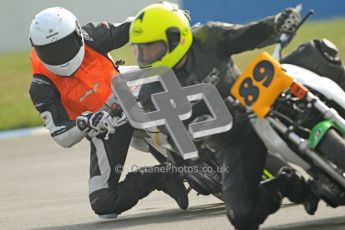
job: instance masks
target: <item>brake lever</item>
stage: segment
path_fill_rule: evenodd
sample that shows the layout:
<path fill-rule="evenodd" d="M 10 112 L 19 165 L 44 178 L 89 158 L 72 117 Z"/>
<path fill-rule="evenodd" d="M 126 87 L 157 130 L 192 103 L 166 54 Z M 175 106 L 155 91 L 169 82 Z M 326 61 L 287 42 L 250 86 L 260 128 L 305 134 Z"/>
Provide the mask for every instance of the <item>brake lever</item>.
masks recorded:
<path fill-rule="evenodd" d="M 295 35 L 298 30 L 305 22 L 310 16 L 314 14 L 314 10 L 309 10 L 309 12 L 303 17 L 301 21 L 297 26 L 295 32 L 292 34 L 283 33 L 279 38 L 278 42 L 272 54 L 273 57 L 278 60 L 281 60 L 281 53 L 283 48 L 287 46 Z M 301 5 L 297 5 L 296 10 L 300 12 L 302 8 L 301 9 Z"/>

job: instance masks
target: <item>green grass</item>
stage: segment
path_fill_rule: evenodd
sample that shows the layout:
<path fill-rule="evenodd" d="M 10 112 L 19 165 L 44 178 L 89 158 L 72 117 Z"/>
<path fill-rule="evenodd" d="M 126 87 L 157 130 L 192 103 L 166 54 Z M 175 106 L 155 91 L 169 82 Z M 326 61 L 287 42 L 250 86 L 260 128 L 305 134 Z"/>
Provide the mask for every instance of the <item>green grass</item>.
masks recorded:
<path fill-rule="evenodd" d="M 42 122 L 32 104 L 28 92 L 32 76 L 28 50 L 22 52 L 18 52 L 2 54 L 0 56 L 0 126 L 0 130 L 4 130 L 42 125 Z M 300 30 L 294 39 L 285 50 L 285 54 L 292 50 L 300 44 L 315 38 L 327 38 L 337 45 L 341 57 L 345 62 L 345 18 L 325 21 L 317 21 L 307 22 Z M 238 66 L 242 68 L 260 52 L 264 50 L 272 52 L 273 46 L 262 49 L 243 53 L 235 56 L 235 61 Z M 134 65 L 129 46 L 126 46 L 111 53 L 115 60 L 122 59 L 126 61 L 126 65 Z"/>
<path fill-rule="evenodd" d="M 2 130 L 34 126 L 41 124 L 40 118 L 32 105 L 28 92 L 31 79 L 31 70 L 28 50 L 27 52 L 18 52 L 0 55 L 0 96 L 0 130 Z"/>

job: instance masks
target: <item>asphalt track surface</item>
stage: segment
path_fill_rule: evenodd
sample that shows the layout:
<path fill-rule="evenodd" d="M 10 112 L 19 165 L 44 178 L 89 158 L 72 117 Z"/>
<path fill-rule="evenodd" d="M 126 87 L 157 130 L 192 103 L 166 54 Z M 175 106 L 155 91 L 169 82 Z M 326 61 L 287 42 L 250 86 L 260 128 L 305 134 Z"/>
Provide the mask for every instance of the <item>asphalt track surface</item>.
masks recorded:
<path fill-rule="evenodd" d="M 0 139 L 0 230 L 10 230 L 19 229 L 52 230 L 72 229 L 77 230 L 102 229 L 186 229 L 190 230 L 197 229 L 233 229 L 226 218 L 224 205 L 216 198 L 211 196 L 199 196 L 194 192 L 190 192 L 190 208 L 186 211 L 181 211 L 170 197 L 161 192 L 154 192 L 140 202 L 132 209 L 120 215 L 117 219 L 104 221 L 99 219 L 92 211 L 89 205 L 88 196 L 89 146 L 85 140 L 71 149 L 64 149 L 60 147 L 46 134 L 40 135 L 15 138 Z M 336 230 L 345 229 L 345 208 L 333 209 L 322 203 L 315 216 L 308 216 L 304 211 L 302 206 L 294 205 L 284 202 L 283 207 L 275 214 L 269 217 L 261 229 L 268 230 L 283 230 L 287 229 L 296 230 Z M 156 164 L 149 154 L 130 149 L 126 163 L 125 170 L 130 171 L 132 165 L 146 166 Z"/>

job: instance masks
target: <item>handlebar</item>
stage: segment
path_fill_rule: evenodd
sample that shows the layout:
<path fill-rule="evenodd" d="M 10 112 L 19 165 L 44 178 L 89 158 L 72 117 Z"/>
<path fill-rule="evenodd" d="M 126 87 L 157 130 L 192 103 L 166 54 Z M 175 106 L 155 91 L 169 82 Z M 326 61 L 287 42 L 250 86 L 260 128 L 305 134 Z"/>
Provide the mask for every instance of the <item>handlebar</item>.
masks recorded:
<path fill-rule="evenodd" d="M 297 31 L 301 26 L 314 12 L 313 10 L 310 10 L 302 19 L 300 23 L 298 24 L 294 33 L 292 34 L 282 33 L 279 38 L 276 45 L 274 50 L 272 54 L 273 57 L 278 60 L 281 60 L 281 53 L 284 47 L 285 48 L 287 46 L 292 39 L 294 35 L 295 35 Z M 296 6 L 295 9 L 297 12 L 301 13 L 302 9 L 302 5 L 300 4 Z"/>

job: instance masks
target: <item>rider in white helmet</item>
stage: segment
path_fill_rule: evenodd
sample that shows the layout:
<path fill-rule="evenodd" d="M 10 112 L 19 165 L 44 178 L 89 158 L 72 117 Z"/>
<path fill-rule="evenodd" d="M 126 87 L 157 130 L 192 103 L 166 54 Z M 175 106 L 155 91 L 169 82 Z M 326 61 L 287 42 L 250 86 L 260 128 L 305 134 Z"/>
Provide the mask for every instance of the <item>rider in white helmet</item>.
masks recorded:
<path fill-rule="evenodd" d="M 35 50 L 47 69 L 61 76 L 70 76 L 78 69 L 82 62 L 85 53 L 84 46 L 84 40 L 81 33 L 81 29 L 76 17 L 69 11 L 60 7 L 55 7 L 46 9 L 36 16 L 32 22 L 30 29 L 30 41 Z"/>
<path fill-rule="evenodd" d="M 92 208 L 97 214 L 108 217 L 115 216 L 129 209 L 155 189 L 161 190 L 174 198 L 182 209 L 186 209 L 188 205 L 187 191 L 182 182 L 176 175 L 155 169 L 135 171 L 128 173 L 125 179 L 120 182 L 121 170 L 117 170 L 124 165 L 133 130 L 131 126 L 123 120 L 117 119 L 117 115 L 121 115 L 121 111 L 112 94 L 110 84 L 112 77 L 118 74 L 117 66 L 109 56 L 109 52 L 126 44 L 129 38 L 130 20 L 118 25 L 106 22 L 98 23 L 90 23 L 81 27 L 73 14 L 64 8 L 58 7 L 52 7 L 44 10 L 37 14 L 31 23 L 30 32 L 30 40 L 33 47 L 31 51 L 31 58 L 33 78 L 30 89 L 30 96 L 36 108 L 55 141 L 63 147 L 70 147 L 77 143 L 85 137 L 90 141 L 91 154 L 90 161 L 89 197 Z"/>

